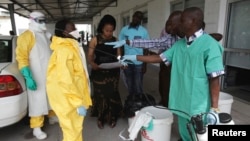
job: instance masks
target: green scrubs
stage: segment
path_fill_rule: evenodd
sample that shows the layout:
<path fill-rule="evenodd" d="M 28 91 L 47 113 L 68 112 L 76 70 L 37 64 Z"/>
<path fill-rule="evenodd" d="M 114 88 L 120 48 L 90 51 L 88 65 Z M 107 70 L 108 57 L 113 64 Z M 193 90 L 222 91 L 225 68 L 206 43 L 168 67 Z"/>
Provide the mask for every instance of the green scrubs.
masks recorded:
<path fill-rule="evenodd" d="M 198 114 L 205 112 L 208 112 L 211 103 L 209 89 L 209 74 L 217 72 L 224 71 L 223 62 L 222 60 L 223 50 L 222 46 L 209 35 L 208 34 L 204 34 L 194 40 L 192 44 L 188 48 L 185 39 L 181 39 L 174 44 L 173 47 L 163 53 L 163 55 L 172 64 L 170 89 L 169 108 L 171 109 L 180 110 L 178 111 L 172 111 L 176 114 L 185 121 L 190 120 L 190 116 Z M 178 126 L 181 127 L 180 132 L 182 139 L 186 141 L 190 141 L 189 135 L 186 129 L 186 122 L 179 122 L 179 124 L 184 124 Z"/>

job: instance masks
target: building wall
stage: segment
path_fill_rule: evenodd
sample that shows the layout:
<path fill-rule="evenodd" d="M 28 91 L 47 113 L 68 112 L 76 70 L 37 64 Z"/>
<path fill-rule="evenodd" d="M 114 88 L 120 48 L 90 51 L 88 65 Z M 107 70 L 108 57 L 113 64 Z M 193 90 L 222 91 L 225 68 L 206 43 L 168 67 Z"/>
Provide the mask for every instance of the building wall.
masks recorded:
<path fill-rule="evenodd" d="M 159 37 L 160 32 L 163 28 L 165 25 L 166 20 L 171 12 L 170 7 L 171 9 L 171 2 L 175 1 L 179 1 L 177 0 L 124 0 L 118 0 L 117 5 L 117 7 L 109 7 L 103 10 L 100 15 L 93 17 L 92 30 L 93 32 L 95 27 L 97 28 L 99 22 L 103 15 L 107 14 L 111 14 L 112 15 L 116 18 L 117 22 L 117 28 L 114 34 L 117 37 L 121 28 L 122 23 L 121 22 L 122 17 L 125 13 L 129 13 L 130 17 L 130 21 L 132 16 L 132 15 L 135 10 L 146 9 L 148 13 L 148 19 L 147 28 L 149 32 L 151 38 L 155 38 Z M 205 17 L 206 27 L 206 31 L 209 32 L 217 32 L 222 34 L 224 33 L 224 29 L 226 12 L 227 0 L 205 0 L 204 19 Z"/>
<path fill-rule="evenodd" d="M 161 31 L 165 24 L 166 19 L 167 19 L 170 12 L 170 6 L 169 4 L 170 0 L 118 0 L 118 4 L 117 7 L 109 7 L 103 10 L 100 15 L 93 17 L 93 21 L 92 26 L 93 27 L 92 31 L 94 31 L 94 27 L 98 28 L 97 27 L 100 20 L 105 14 L 110 14 L 114 16 L 116 18 L 117 22 L 117 27 L 115 32 L 115 36 L 118 36 L 119 32 L 122 27 L 121 18 L 122 20 L 122 15 L 127 14 L 129 14 L 131 18 L 133 14 L 136 10 L 147 10 L 148 14 L 148 27 L 152 27 L 151 28 L 147 28 L 151 37 L 159 37 Z"/>
<path fill-rule="evenodd" d="M 225 33 L 226 18 L 227 12 L 226 14 L 227 4 L 227 0 L 206 0 L 205 2 L 205 6 L 204 17 L 206 25 L 206 31 L 210 33 L 217 32 L 223 34 Z M 221 42 L 225 41 L 223 40 L 223 38 Z"/>

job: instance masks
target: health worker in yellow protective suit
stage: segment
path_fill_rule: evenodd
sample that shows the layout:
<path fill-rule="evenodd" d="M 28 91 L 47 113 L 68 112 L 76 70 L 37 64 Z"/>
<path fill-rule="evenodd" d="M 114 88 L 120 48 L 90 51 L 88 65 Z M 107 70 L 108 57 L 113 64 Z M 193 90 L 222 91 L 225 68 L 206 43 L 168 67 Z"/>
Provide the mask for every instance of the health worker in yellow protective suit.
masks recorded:
<path fill-rule="evenodd" d="M 30 14 L 30 20 L 29 29 L 24 32 L 19 36 L 17 40 L 16 57 L 18 64 L 18 66 L 22 74 L 26 81 L 26 85 L 28 94 L 28 98 L 30 122 L 30 127 L 33 128 L 33 135 L 38 139 L 45 139 L 48 135 L 40 129 L 44 124 L 44 115 L 49 115 L 49 121 L 51 124 L 58 121 L 55 115 L 51 109 L 47 99 L 46 88 L 46 72 L 49 58 L 51 54 L 51 51 L 49 47 L 50 43 L 50 33 L 46 31 L 45 18 L 44 14 L 40 12 L 36 11 L 31 13 Z"/>
<path fill-rule="evenodd" d="M 51 48 L 53 52 L 49 61 L 49 64 L 47 72 L 47 82 L 46 82 L 48 98 L 52 108 L 55 112 L 58 117 L 60 126 L 62 130 L 63 134 L 63 141 L 82 141 L 82 134 L 84 117 L 86 116 L 87 110 L 92 103 L 90 96 L 90 88 L 88 74 L 86 64 L 85 54 L 81 54 L 78 41 L 77 41 L 80 36 L 79 32 L 76 29 L 74 23 L 68 20 L 64 19 L 57 22 L 55 26 L 55 36 L 53 36 L 52 41 Z"/>

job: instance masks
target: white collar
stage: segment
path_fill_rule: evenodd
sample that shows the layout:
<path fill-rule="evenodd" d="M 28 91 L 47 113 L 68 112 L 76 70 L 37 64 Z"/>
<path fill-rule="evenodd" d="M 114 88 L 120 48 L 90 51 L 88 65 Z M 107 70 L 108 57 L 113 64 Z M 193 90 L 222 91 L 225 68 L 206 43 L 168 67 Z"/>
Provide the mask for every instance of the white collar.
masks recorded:
<path fill-rule="evenodd" d="M 201 30 L 196 31 L 193 35 L 188 38 L 186 36 L 186 41 L 188 42 L 192 42 L 193 41 L 197 38 L 204 34 L 204 33 L 203 29 L 199 29 Z"/>

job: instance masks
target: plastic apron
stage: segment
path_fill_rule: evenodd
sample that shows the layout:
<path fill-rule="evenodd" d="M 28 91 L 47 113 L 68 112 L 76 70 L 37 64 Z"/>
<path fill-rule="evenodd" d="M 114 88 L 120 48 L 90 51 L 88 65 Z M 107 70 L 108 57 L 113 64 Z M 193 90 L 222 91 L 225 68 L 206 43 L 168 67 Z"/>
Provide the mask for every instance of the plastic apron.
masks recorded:
<path fill-rule="evenodd" d="M 82 46 L 79 45 L 80 54 L 82 61 L 83 66 L 86 74 L 87 80 L 88 78 L 89 89 L 90 95 L 91 93 L 91 86 L 89 76 L 87 65 L 86 60 L 86 56 Z"/>
<path fill-rule="evenodd" d="M 30 68 L 34 79 L 37 85 L 37 90 L 33 91 L 28 89 L 29 112 L 29 116 L 36 116 L 47 115 L 49 110 L 51 109 L 48 102 L 46 91 L 46 74 L 48 63 L 49 57 L 50 59 L 51 51 L 49 45 L 50 45 L 50 41 L 44 32 L 33 32 L 34 35 L 36 40 L 34 46 L 30 52 L 29 57 Z"/>

